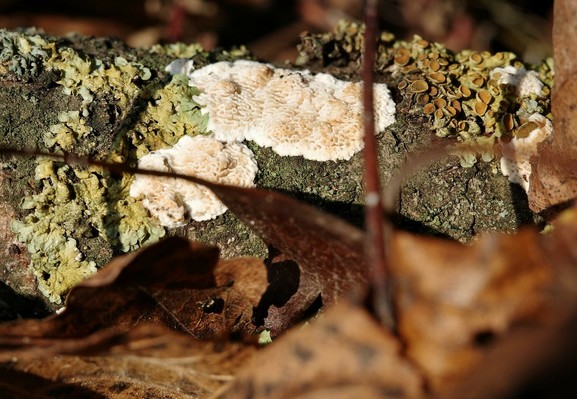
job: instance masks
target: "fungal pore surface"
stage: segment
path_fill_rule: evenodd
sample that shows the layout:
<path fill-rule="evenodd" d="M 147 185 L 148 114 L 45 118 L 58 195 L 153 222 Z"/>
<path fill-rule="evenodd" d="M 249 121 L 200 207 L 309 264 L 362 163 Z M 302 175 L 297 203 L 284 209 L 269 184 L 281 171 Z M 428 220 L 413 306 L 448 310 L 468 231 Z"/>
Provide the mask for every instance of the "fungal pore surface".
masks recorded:
<path fill-rule="evenodd" d="M 138 164 L 139 168 L 190 175 L 214 182 L 245 187 L 253 186 L 257 170 L 257 164 L 251 151 L 242 143 L 223 143 L 213 138 L 204 136 L 183 136 L 173 148 L 157 150 L 141 158 Z M 196 184 L 173 178 L 162 178 L 143 175 L 137 175 L 130 189 L 130 194 L 135 197 L 144 195 L 143 205 L 166 227 L 176 227 L 184 225 L 191 219 L 202 221 L 214 218 L 225 212 L 226 208 L 209 189 Z"/>
<path fill-rule="evenodd" d="M 167 67 L 168 72 L 186 74 L 189 78 L 189 85 L 198 88 L 201 93 L 193 98 L 209 116 L 208 127 L 215 139 L 225 142 L 251 140 L 262 147 L 270 147 L 280 156 L 300 156 L 315 161 L 347 160 L 363 148 L 362 83 L 346 82 L 324 73 L 313 74 L 305 70 L 299 71 L 272 67 L 272 65 L 243 60 L 215 63 L 195 70 L 192 61 L 177 60 Z M 374 84 L 376 132 L 381 132 L 395 121 L 395 105 L 385 84 Z"/>
<path fill-rule="evenodd" d="M 271 65 L 250 61 L 219 62 L 195 70 L 193 61 L 178 59 L 166 67 L 169 72 L 188 76 L 190 85 L 200 92 L 192 99 L 202 106 L 202 111 L 208 118 L 209 136 L 183 136 L 173 148 L 154 151 L 139 160 L 139 168 L 187 174 L 215 182 L 245 187 L 252 186 L 257 172 L 257 164 L 251 151 L 241 141 L 251 140 L 263 147 L 270 147 L 281 156 L 302 156 L 307 159 L 319 161 L 347 160 L 363 148 L 363 140 L 361 83 L 341 81 L 328 74 L 313 74 L 309 72 L 275 68 Z M 184 226 L 191 219 L 198 221 L 212 219 L 226 211 L 226 207 L 206 188 L 176 179 L 136 176 L 129 193 L 136 198 L 143 194 L 145 207 L 166 227 Z M 375 110 L 377 131 L 381 131 L 394 122 L 395 105 L 390 96 L 388 88 L 383 84 L 375 84 Z"/>

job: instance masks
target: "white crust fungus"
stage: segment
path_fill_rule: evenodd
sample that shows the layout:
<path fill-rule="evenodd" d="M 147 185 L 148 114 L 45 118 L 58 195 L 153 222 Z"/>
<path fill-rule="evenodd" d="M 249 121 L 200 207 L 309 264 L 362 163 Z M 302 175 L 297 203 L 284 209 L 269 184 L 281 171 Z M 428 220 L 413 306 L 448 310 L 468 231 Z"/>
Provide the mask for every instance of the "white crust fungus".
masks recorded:
<path fill-rule="evenodd" d="M 238 143 L 223 143 L 210 137 L 202 136 L 183 136 L 176 145 L 169 149 L 162 149 L 150 153 L 139 159 L 138 168 L 191 175 L 214 182 L 244 187 L 252 187 L 257 171 L 257 165 L 252 153 L 245 145 Z M 168 227 L 178 227 L 186 224 L 192 219 L 199 221 L 212 219 L 224 213 L 227 209 L 210 190 L 202 186 L 179 179 L 137 175 L 130 188 L 130 195 L 136 197 L 144 195 L 143 203 L 153 216 L 157 217 L 162 225 Z"/>
<path fill-rule="evenodd" d="M 216 139 L 225 142 L 251 140 L 261 146 L 270 147 L 281 156 L 302 156 L 307 159 L 321 161 L 349 159 L 363 148 L 362 84 L 339 80 L 330 75 L 322 73 L 314 75 L 310 72 L 276 68 L 271 65 L 250 61 L 218 62 L 193 71 L 192 61 L 176 60 L 166 68 L 170 73 L 185 73 L 190 79 L 189 84 L 199 89 L 201 93 L 193 99 L 204 107 L 202 111 L 209 114 L 208 128 Z M 380 132 L 395 121 L 395 105 L 385 84 L 374 84 L 376 132 Z"/>
<path fill-rule="evenodd" d="M 516 135 L 508 142 L 501 141 L 502 156 L 500 161 L 502 174 L 508 177 L 509 181 L 521 185 L 527 193 L 529 189 L 529 180 L 531 172 L 530 158 L 537 154 L 538 144 L 550 138 L 553 132 L 552 122 L 540 113 L 533 113 L 529 115 L 523 113 L 521 120 L 523 124 Z M 492 79 L 497 79 L 499 84 L 505 84 L 514 86 L 516 96 L 520 98 L 528 98 L 543 97 L 542 90 L 544 86 L 536 71 L 528 71 L 524 68 L 517 68 L 513 66 L 493 69 L 490 74 Z"/>
<path fill-rule="evenodd" d="M 508 176 L 509 181 L 521 185 L 525 191 L 529 191 L 529 179 L 531 172 L 530 158 L 537 154 L 537 148 L 538 144 L 548 139 L 553 134 L 553 127 L 551 121 L 542 115 L 534 112 L 527 120 L 534 128 L 524 137 L 513 137 L 510 142 L 501 144 L 502 148 L 501 169 L 503 175 Z"/>
<path fill-rule="evenodd" d="M 542 97 L 542 90 L 544 86 L 543 82 L 540 80 L 537 72 L 532 70 L 528 71 L 524 68 L 517 68 L 513 66 L 502 67 L 494 68 L 490 73 L 491 78 L 496 78 L 499 84 L 508 84 L 516 87 L 516 95 L 519 97 L 530 97 L 532 94 L 538 97 Z"/>
<path fill-rule="evenodd" d="M 361 98 L 362 84 L 338 80 L 330 75 L 276 68 L 271 65 L 250 61 L 220 62 L 195 70 L 193 61 L 176 60 L 165 69 L 172 74 L 186 74 L 189 78 L 189 84 L 199 89 L 200 94 L 193 99 L 203 107 L 202 112 L 209 115 L 208 127 L 212 136 L 183 136 L 173 148 L 155 151 L 140 158 L 138 168 L 187 174 L 215 182 L 246 187 L 254 186 L 253 182 L 257 172 L 257 166 L 253 153 L 240 141 L 251 140 L 261 146 L 270 147 L 281 156 L 298 156 L 317 161 L 348 159 L 363 148 L 363 107 Z M 143 204 L 166 228 L 186 225 L 191 218 L 197 221 L 209 220 L 225 212 L 226 208 L 211 191 L 204 187 L 177 179 L 138 175 L 130 187 L 130 196 L 144 196 Z M 376 130 L 380 132 L 394 122 L 395 105 L 385 84 L 374 84 Z"/>

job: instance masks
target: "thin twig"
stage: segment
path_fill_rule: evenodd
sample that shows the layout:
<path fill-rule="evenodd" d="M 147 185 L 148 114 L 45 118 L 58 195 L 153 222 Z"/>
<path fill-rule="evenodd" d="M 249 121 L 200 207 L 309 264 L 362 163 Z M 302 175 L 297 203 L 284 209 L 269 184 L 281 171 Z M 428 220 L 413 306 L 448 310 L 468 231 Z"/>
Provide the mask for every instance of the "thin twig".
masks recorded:
<path fill-rule="evenodd" d="M 371 268 L 371 275 L 373 307 L 375 312 L 381 323 L 391 329 L 395 328 L 391 293 L 391 289 L 385 244 L 385 232 L 383 224 L 383 215 L 378 165 L 377 148 L 375 134 L 373 79 L 376 48 L 377 20 L 377 0 L 365 0 L 365 16 L 364 53 L 362 73 L 363 83 L 365 166 L 364 175 L 366 194 L 365 217 L 365 224 L 367 231 L 366 254 L 368 262 Z"/>
<path fill-rule="evenodd" d="M 145 169 L 134 167 L 124 163 L 113 163 L 67 153 L 60 154 L 28 149 L 21 149 L 5 147 L 0 147 L 0 154 L 4 153 L 15 156 L 28 157 L 42 157 L 51 159 L 69 164 L 100 167 L 112 173 L 140 174 L 157 177 L 175 178 L 184 180 L 209 187 L 214 186 L 214 184 L 205 180 L 193 176 L 171 172 L 160 171 L 149 169 Z"/>

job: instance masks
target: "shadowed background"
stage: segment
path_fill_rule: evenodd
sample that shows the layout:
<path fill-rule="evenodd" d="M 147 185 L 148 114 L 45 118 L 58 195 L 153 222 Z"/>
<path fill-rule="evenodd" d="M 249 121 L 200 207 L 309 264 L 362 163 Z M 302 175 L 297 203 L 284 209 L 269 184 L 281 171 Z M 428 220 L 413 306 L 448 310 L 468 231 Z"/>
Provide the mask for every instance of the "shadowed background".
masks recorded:
<path fill-rule="evenodd" d="M 330 30 L 340 19 L 361 20 L 363 0 L 99 0 L 71 1 L 67 0 L 0 0 L 0 27 L 10 28 L 35 26 L 50 34 L 63 35 L 74 31 L 87 35 L 120 37 L 134 47 L 148 46 L 161 42 L 181 41 L 186 43 L 199 42 L 208 49 L 245 44 L 259 58 L 269 61 L 295 60 L 296 54 L 295 46 L 301 32 L 324 32 Z M 379 7 L 381 29 L 393 32 L 400 38 L 411 38 L 414 33 L 431 40 L 438 41 L 455 51 L 465 48 L 495 51 L 509 50 L 516 53 L 528 62 L 534 63 L 551 54 L 551 28 L 553 0 L 532 1 L 526 0 L 382 0 Z"/>

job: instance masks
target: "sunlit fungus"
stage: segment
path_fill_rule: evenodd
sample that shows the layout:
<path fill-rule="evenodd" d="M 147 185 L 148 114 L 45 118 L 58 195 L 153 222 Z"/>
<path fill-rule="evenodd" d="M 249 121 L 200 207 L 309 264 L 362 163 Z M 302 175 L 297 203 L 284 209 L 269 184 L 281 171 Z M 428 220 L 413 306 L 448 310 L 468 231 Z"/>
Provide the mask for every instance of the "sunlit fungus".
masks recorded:
<path fill-rule="evenodd" d="M 201 136 L 183 136 L 174 147 L 153 152 L 141 158 L 138 165 L 142 169 L 165 171 L 194 176 L 214 182 L 245 187 L 253 186 L 257 170 L 257 165 L 252 153 L 245 145 L 238 143 L 223 143 L 213 138 Z M 135 197 L 144 196 L 143 204 L 152 214 L 157 217 L 162 225 L 168 227 L 176 227 L 186 224 L 192 219 L 198 221 L 209 220 L 225 212 L 226 208 L 211 191 L 203 186 L 173 178 L 161 178 L 142 175 L 137 175 L 130 189 L 130 194 Z"/>
<path fill-rule="evenodd" d="M 271 65 L 250 61 L 239 60 L 234 62 L 219 62 L 195 70 L 190 64 L 177 61 L 166 69 L 173 73 L 188 73 L 190 85 L 198 88 L 201 93 L 193 98 L 203 107 L 202 111 L 209 115 L 208 128 L 216 139 L 225 142 L 251 140 L 263 147 L 270 147 L 281 156 L 298 156 L 317 161 L 340 160 L 348 159 L 363 148 L 361 83 L 343 81 L 324 73 L 314 74 L 310 72 L 276 68 Z M 385 84 L 374 84 L 376 129 L 379 133 L 395 121 L 395 105 Z"/>

